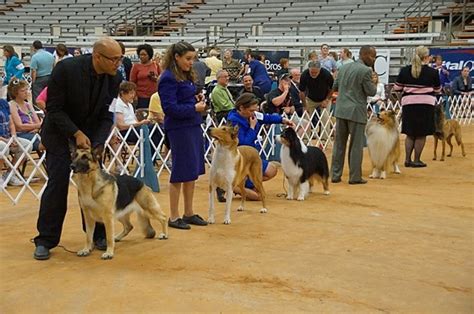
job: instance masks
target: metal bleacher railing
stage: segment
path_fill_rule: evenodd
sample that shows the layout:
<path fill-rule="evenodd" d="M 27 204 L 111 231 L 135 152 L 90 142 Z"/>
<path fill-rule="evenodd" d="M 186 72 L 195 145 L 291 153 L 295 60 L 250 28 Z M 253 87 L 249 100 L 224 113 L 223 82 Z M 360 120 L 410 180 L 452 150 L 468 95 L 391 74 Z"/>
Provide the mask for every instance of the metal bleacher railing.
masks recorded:
<path fill-rule="evenodd" d="M 15 137 L 11 137 L 8 142 L 6 148 L 0 152 L 0 160 L 4 161 L 7 171 L 3 182 L 0 186 L 0 195 L 8 197 L 13 204 L 17 204 L 28 191 L 39 200 L 48 180 L 47 174 L 43 165 L 45 154 L 39 157 L 32 153 L 28 153 L 30 147 L 22 147 Z M 145 140 L 142 130 L 138 131 L 131 127 L 124 135 L 115 127 L 106 141 L 104 149 L 104 170 L 111 172 L 125 173 L 135 176 L 143 176 L 145 161 L 143 155 Z M 332 148 L 335 128 L 335 121 L 330 110 L 328 110 L 324 119 L 317 110 L 311 115 L 305 111 L 301 117 L 294 115 L 290 117 L 296 122 L 301 139 L 306 143 L 320 147 L 325 151 Z M 157 178 L 162 178 L 165 172 L 171 172 L 170 159 L 171 153 L 164 148 L 164 133 L 159 125 L 155 124 L 149 133 L 150 142 L 152 153 L 152 158 Z M 473 121 L 474 96 L 454 96 L 447 99 L 450 105 L 450 112 L 452 119 L 458 120 L 461 125 L 470 125 Z M 262 127 L 258 135 L 258 139 L 262 148 L 260 152 L 262 158 L 272 160 L 278 159 L 277 152 L 278 145 L 274 137 L 281 130 L 279 125 L 272 125 L 267 127 Z M 218 124 L 209 116 L 201 125 L 205 144 L 205 162 L 210 166 L 215 145 L 214 140 L 209 136 L 208 131 L 211 127 L 216 127 L 223 124 L 224 120 Z M 6 153 L 11 145 L 17 145 L 21 151 L 14 164 Z M 399 102 L 388 101 L 384 108 L 395 110 L 399 119 L 401 114 L 401 106 Z M 7 188 L 7 184 L 14 174 L 20 179 L 23 185 L 17 188 Z M 159 143 L 154 143 L 151 139 L 154 133 L 159 131 L 160 139 Z M 375 108 L 368 104 L 369 120 L 375 113 Z M 138 140 L 132 144 L 127 141 L 131 134 L 135 135 Z M 24 161 L 28 163 L 26 171 L 22 173 Z M 441 98 L 439 105 L 443 105 Z"/>

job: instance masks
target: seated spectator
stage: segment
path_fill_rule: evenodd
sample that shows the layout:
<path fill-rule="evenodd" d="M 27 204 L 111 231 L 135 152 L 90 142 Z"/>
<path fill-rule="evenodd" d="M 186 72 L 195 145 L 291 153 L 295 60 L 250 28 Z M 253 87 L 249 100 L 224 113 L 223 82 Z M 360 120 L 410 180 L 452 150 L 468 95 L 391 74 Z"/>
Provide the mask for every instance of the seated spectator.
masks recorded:
<path fill-rule="evenodd" d="M 170 146 L 169 141 L 166 135 L 166 132 L 164 128 L 164 112 L 162 108 L 161 100 L 157 91 L 155 94 L 153 94 L 150 100 L 149 113 L 148 119 L 153 123 L 157 123 L 160 127 L 164 134 L 164 143 L 163 141 L 164 147 L 163 156 L 167 156 L 169 151 Z M 170 169 L 171 167 L 171 154 L 167 160 L 167 164 Z M 159 132 L 159 130 L 155 130 L 155 132 Z"/>
<path fill-rule="evenodd" d="M 253 80 L 251 75 L 249 74 L 245 74 L 242 79 L 243 87 L 239 95 L 240 96 L 244 93 L 252 93 L 259 101 L 258 103 L 259 107 L 262 102 L 263 102 L 265 98 L 263 93 L 259 87 L 254 85 L 253 84 Z"/>
<path fill-rule="evenodd" d="M 264 94 L 265 94 L 271 91 L 272 81 L 265 67 L 262 63 L 258 61 L 259 55 L 253 51 L 248 57 L 249 61 L 249 73 L 252 77 L 254 81 L 254 86 L 258 86 Z"/>
<path fill-rule="evenodd" d="M 156 92 L 151 96 L 150 101 L 149 110 L 148 108 L 149 114 L 148 119 L 153 122 L 157 123 L 161 126 L 163 125 L 164 121 L 164 113 L 161 105 L 161 101 L 158 92 Z"/>
<path fill-rule="evenodd" d="M 218 59 L 219 53 L 216 49 L 211 49 L 209 52 L 209 57 L 205 58 L 204 62 L 211 70 L 210 76 L 206 77 L 205 83 L 207 84 L 212 81 L 216 79 L 216 75 L 218 71 L 222 69 L 223 65 L 222 61 Z"/>
<path fill-rule="evenodd" d="M 216 75 L 217 79 L 217 84 L 211 93 L 212 105 L 216 118 L 218 124 L 223 118 L 227 118 L 227 114 L 234 108 L 234 101 L 232 96 L 230 92 L 227 87 L 229 82 L 229 76 L 226 70 L 219 70 Z"/>
<path fill-rule="evenodd" d="M 18 55 L 14 50 L 13 46 L 9 45 L 5 45 L 3 48 L 3 54 L 6 59 L 4 65 L 4 74 L 5 74 L 2 85 L 2 89 L 0 94 L 0 98 L 5 98 L 9 97 L 7 91 L 8 84 L 14 79 L 22 79 L 25 68 L 23 64 L 18 57 Z"/>
<path fill-rule="evenodd" d="M 8 103 L 5 99 L 0 99 L 0 187 L 3 187 L 10 174 L 11 169 L 2 174 L 1 171 L 5 168 L 4 159 L 7 159 L 11 152 L 13 156 L 12 163 L 14 166 L 23 152 L 14 140 L 8 148 L 7 145 L 11 137 L 16 137 L 15 125 L 10 117 L 10 107 Z M 16 139 L 25 150 L 30 154 L 32 150 L 32 143 L 25 139 L 17 137 Z M 17 186 L 23 185 L 23 183 L 14 173 L 7 182 L 8 185 Z"/>
<path fill-rule="evenodd" d="M 293 105 L 295 108 L 296 113 L 301 117 L 303 115 L 304 109 L 303 102 L 301 101 L 300 94 L 299 86 L 300 82 L 301 74 L 300 70 L 297 68 L 292 68 L 290 71 L 291 84 L 290 87 L 290 95 Z"/>
<path fill-rule="evenodd" d="M 453 95 L 458 96 L 468 96 L 473 94 L 472 84 L 472 80 L 469 74 L 470 70 L 468 67 L 463 67 L 463 68 L 460 75 L 454 79 L 451 85 L 452 87 Z"/>
<path fill-rule="evenodd" d="M 279 79 L 279 83 L 276 89 L 267 94 L 267 102 L 263 109 L 264 113 L 271 114 L 275 113 L 279 115 L 286 113 L 289 117 L 295 112 L 295 108 L 291 100 L 290 91 L 290 84 L 291 80 L 289 74 L 283 74 Z"/>
<path fill-rule="evenodd" d="M 292 119 L 295 124 L 300 124 L 297 130 L 298 135 L 302 136 L 306 127 L 309 122 L 306 120 L 299 121 L 302 120 L 296 115 L 293 114 L 296 112 L 297 105 L 301 111 L 303 107 L 299 95 L 299 90 L 296 91 L 296 93 L 291 93 L 292 82 L 291 81 L 290 74 L 287 73 L 282 75 L 279 79 L 279 83 L 277 88 L 271 91 L 267 96 L 267 102 L 265 107 L 264 105 L 264 112 L 270 114 L 276 113 L 280 115 L 285 114 Z M 298 98 L 293 99 L 294 95 Z"/>
<path fill-rule="evenodd" d="M 138 140 L 138 136 L 140 133 L 140 127 L 147 124 L 151 133 L 153 126 L 147 118 L 140 121 L 136 117 L 132 103 L 135 98 L 136 92 L 136 83 L 123 81 L 120 85 L 119 90 L 119 96 L 114 103 L 110 106 L 109 111 L 114 113 L 115 122 L 115 126 L 119 129 L 122 136 L 125 137 L 128 131 L 131 127 L 135 129 L 135 132 L 131 130 L 126 139 L 127 143 L 136 143 Z M 157 149 L 161 139 L 161 135 L 159 132 L 155 131 L 151 139 Z M 116 152 L 120 143 L 115 140 L 111 145 Z M 117 172 L 123 171 L 120 166 Z M 154 154 L 155 149 L 152 149 L 152 154 Z"/>
<path fill-rule="evenodd" d="M 372 82 L 376 85 L 377 89 L 377 93 L 373 96 L 369 96 L 367 97 L 367 101 L 371 106 L 375 114 L 378 114 L 380 110 L 380 107 L 384 105 L 385 101 L 385 89 L 384 84 L 379 81 L 379 77 L 377 73 L 374 71 L 372 71 Z"/>
<path fill-rule="evenodd" d="M 48 87 L 46 86 L 40 93 L 36 99 L 36 104 L 40 110 L 41 109 L 44 112 L 46 112 L 47 93 L 47 91 Z"/>
<path fill-rule="evenodd" d="M 31 142 L 37 133 L 38 134 L 40 130 L 42 121 L 38 117 L 32 105 L 25 100 L 28 98 L 29 86 L 27 82 L 23 80 L 13 79 L 8 86 L 8 92 L 12 100 L 9 102 L 11 117 L 15 126 L 15 129 L 18 137 L 23 138 Z M 39 135 L 33 143 L 33 150 L 40 152 L 39 144 L 40 145 Z"/>
<path fill-rule="evenodd" d="M 259 131 L 263 124 L 278 124 L 282 123 L 294 127 L 294 123 L 292 121 L 278 115 L 262 114 L 256 115 L 256 111 L 258 111 L 258 101 L 253 94 L 248 93 L 244 93 L 236 100 L 235 107 L 228 115 L 228 119 L 234 127 L 235 125 L 239 126 L 238 134 L 239 142 L 239 146 L 244 145 L 251 146 L 260 151 L 261 147 L 258 138 Z M 277 167 L 266 160 L 262 159 L 263 181 L 267 181 L 276 176 L 277 172 Z M 249 200 L 260 200 L 258 193 L 253 189 L 254 187 L 253 183 L 249 180 L 246 181 L 246 195 Z M 234 191 L 238 193 L 238 188 Z"/>
<path fill-rule="evenodd" d="M 238 60 L 232 58 L 232 53 L 233 53 L 232 49 L 226 49 L 224 53 L 222 67 L 222 69 L 227 71 L 229 75 L 229 80 L 233 82 L 237 82 L 239 79 L 239 74 L 241 70 L 241 65 Z"/>

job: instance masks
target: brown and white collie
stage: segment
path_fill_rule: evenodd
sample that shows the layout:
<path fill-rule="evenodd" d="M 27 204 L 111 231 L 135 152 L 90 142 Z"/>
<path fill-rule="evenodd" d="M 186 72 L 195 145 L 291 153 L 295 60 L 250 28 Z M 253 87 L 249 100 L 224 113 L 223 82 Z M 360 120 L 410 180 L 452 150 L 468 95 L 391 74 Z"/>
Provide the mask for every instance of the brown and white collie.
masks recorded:
<path fill-rule="evenodd" d="M 367 144 L 373 168 L 372 174 L 368 177 L 384 179 L 386 178 L 388 169 L 392 166 L 395 173 L 400 174 L 401 172 L 398 163 L 400 155 L 400 134 L 398 128 L 398 124 L 395 111 L 382 109 L 375 120 L 371 120 L 367 125 L 366 130 Z"/>

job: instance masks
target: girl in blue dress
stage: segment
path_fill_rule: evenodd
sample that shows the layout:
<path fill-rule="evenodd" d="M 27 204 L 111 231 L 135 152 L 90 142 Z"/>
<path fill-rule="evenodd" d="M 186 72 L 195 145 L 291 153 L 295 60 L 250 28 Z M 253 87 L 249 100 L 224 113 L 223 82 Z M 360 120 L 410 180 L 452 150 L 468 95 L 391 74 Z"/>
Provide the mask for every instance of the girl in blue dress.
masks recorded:
<path fill-rule="evenodd" d="M 192 67 L 196 52 L 191 44 L 184 42 L 179 42 L 169 47 L 163 60 L 164 71 L 161 75 L 158 90 L 161 99 L 163 110 L 165 114 L 164 127 L 170 143 L 173 165 L 170 178 L 170 189 L 169 193 L 170 203 L 170 218 L 168 223 L 170 227 L 181 229 L 190 229 L 190 224 L 204 226 L 208 223 L 193 211 L 193 199 L 195 183 L 199 176 L 205 172 L 204 163 L 204 151 L 203 136 L 201 126 L 202 119 L 201 114 L 206 108 L 205 102 L 196 94 L 195 79 Z M 181 189 L 183 190 L 184 202 L 184 216 L 180 217 L 178 208 Z"/>

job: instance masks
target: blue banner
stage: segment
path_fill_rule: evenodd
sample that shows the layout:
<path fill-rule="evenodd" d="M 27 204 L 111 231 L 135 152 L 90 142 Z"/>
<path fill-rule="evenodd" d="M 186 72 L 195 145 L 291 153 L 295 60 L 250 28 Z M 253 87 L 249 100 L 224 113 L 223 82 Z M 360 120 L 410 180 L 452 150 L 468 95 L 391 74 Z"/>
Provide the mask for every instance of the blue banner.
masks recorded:
<path fill-rule="evenodd" d="M 281 70 L 280 59 L 285 58 L 289 59 L 289 51 L 279 51 L 257 50 L 254 51 L 259 55 L 264 55 L 265 59 L 264 63 L 268 72 L 275 72 Z M 245 63 L 244 52 L 243 50 L 233 50 L 232 58 L 238 60 L 241 64 Z"/>
<path fill-rule="evenodd" d="M 430 48 L 430 54 L 433 56 L 440 55 L 443 60 L 443 66 L 445 66 L 449 72 L 450 81 L 459 76 L 461 71 L 463 67 L 468 67 L 470 70 L 470 76 L 473 77 L 474 73 L 474 48 Z"/>

